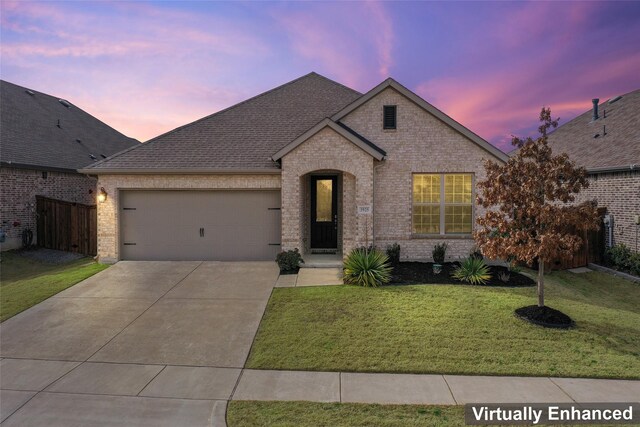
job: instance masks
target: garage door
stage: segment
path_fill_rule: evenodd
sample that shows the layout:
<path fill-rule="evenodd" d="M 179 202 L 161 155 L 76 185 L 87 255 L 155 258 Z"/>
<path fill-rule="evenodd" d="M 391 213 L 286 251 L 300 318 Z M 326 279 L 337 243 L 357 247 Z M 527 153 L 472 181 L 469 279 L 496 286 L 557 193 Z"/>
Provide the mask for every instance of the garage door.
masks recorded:
<path fill-rule="evenodd" d="M 120 196 L 120 238 L 121 260 L 274 260 L 280 246 L 280 191 L 180 191 L 121 191 Z"/>

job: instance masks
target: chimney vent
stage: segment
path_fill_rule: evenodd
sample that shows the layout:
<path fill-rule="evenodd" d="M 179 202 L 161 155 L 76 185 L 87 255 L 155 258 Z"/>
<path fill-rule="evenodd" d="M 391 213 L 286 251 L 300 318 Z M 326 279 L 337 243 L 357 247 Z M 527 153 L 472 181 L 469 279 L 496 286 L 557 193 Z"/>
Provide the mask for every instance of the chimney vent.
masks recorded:
<path fill-rule="evenodd" d="M 598 119 L 599 118 L 598 113 L 598 106 L 599 100 L 598 98 L 594 98 L 593 100 L 592 98 L 593 108 L 593 115 L 592 120 L 594 121 Z"/>

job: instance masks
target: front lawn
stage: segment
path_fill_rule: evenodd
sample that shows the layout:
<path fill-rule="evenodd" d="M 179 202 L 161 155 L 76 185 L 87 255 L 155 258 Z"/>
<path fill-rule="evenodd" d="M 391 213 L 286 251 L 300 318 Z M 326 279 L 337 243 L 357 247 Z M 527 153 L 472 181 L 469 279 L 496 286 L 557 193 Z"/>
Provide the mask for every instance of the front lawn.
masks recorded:
<path fill-rule="evenodd" d="M 0 322 L 5 320 L 65 289 L 105 269 L 107 265 L 98 264 L 90 258 L 84 258 L 64 264 L 51 264 L 27 258 L 13 252 L 3 252 L 0 267 Z"/>
<path fill-rule="evenodd" d="M 245 401 L 230 401 L 227 410 L 227 420 L 229 427 L 286 426 L 308 427 L 325 426 L 347 426 L 351 427 L 360 426 L 410 427 L 427 426 L 439 427 L 450 426 L 464 426 L 464 407 L 446 406 L 441 407 L 431 406 L 355 404 L 301 402 L 267 402 Z"/>
<path fill-rule="evenodd" d="M 328 426 L 335 427 L 363 427 L 367 426 L 394 427 L 421 427 L 425 426 L 438 427 L 462 427 L 466 425 L 464 421 L 464 407 L 460 406 L 381 405 L 369 404 L 294 402 L 266 402 L 244 401 L 230 401 L 227 410 L 227 420 L 229 427 L 256 427 L 260 426 L 279 427 L 289 426 L 304 427 Z"/>
<path fill-rule="evenodd" d="M 247 363 L 247 368 L 264 369 L 370 372 L 388 372 L 619 378 L 640 378 L 640 285 L 604 273 L 594 272 L 579 275 L 568 272 L 555 272 L 547 276 L 547 304 L 568 314 L 576 321 L 577 326 L 569 330 L 551 330 L 532 325 L 514 317 L 513 309 L 536 303 L 535 288 L 499 288 L 458 285 L 422 285 L 363 288 L 348 286 L 274 289 Z"/>

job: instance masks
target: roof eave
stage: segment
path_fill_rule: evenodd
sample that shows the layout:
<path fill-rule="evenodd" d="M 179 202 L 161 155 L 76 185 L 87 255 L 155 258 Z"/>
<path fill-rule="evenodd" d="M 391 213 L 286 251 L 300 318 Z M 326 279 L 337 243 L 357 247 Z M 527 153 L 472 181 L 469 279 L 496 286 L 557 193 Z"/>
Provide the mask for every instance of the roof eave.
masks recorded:
<path fill-rule="evenodd" d="M 0 166 L 8 168 L 21 169 L 27 169 L 32 170 L 53 172 L 68 173 L 78 173 L 78 170 L 73 168 L 64 168 L 41 165 L 28 164 L 11 162 L 12 161 L 0 161 Z"/>
<path fill-rule="evenodd" d="M 82 169 L 78 169 L 77 172 L 88 175 L 224 175 L 228 174 L 233 175 L 267 175 L 280 174 L 281 170 L 277 168 L 256 168 L 252 169 L 240 168 L 194 168 L 192 169 L 184 168 L 96 168 L 86 168 Z"/>
<path fill-rule="evenodd" d="M 623 172 L 636 171 L 640 170 L 640 164 L 629 164 L 631 165 L 619 166 L 609 166 L 605 167 L 587 168 L 587 173 L 591 175 L 607 173 L 618 172 Z"/>

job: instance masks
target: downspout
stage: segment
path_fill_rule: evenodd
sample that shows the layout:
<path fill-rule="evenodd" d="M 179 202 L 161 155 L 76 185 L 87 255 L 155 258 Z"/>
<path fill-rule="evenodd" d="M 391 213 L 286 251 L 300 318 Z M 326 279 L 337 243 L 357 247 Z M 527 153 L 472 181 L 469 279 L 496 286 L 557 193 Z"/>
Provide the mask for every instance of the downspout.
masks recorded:
<path fill-rule="evenodd" d="M 384 165 L 385 156 L 383 157 L 381 163 L 373 167 L 373 175 L 372 184 L 373 188 L 372 195 L 372 224 L 372 247 L 376 248 L 375 247 L 376 234 L 375 233 L 375 213 L 376 205 L 375 201 L 376 187 L 375 182 L 376 184 L 375 176 L 376 178 L 376 169 Z"/>

